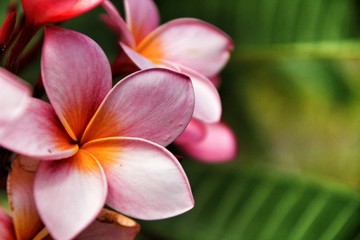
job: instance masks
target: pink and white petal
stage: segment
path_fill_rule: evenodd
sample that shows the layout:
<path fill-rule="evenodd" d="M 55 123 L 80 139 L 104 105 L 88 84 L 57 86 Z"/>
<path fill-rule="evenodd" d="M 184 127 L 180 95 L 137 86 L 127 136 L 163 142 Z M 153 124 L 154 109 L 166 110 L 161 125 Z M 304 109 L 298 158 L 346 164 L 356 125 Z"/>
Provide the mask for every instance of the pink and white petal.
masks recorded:
<path fill-rule="evenodd" d="M 71 30 L 63 29 L 56 27 L 46 27 L 44 43 L 41 62 L 41 68 L 44 86 L 47 94 L 59 118 L 70 136 L 75 140 L 79 140 L 86 126 L 104 98 L 112 86 L 112 78 L 110 65 L 105 54 L 99 46 L 90 38 L 80 33 Z"/>
<path fill-rule="evenodd" d="M 195 97 L 195 101 L 194 112 L 193 117 L 208 123 L 217 122 L 221 119 L 222 109 L 221 100 L 219 94 L 216 88 L 213 84 L 208 78 L 201 74 L 191 69 L 184 66 L 177 65 L 166 61 L 159 61 L 161 67 L 165 67 L 184 74 L 191 78 L 194 90 Z"/>
<path fill-rule="evenodd" d="M 30 93 L 30 87 L 23 81 L 13 74 L 3 68 L 0 68 L 0 107 L 1 111 L 0 112 L 0 136 L 5 131 L 8 124 L 14 119 L 20 116 L 26 108 L 29 99 Z"/>
<path fill-rule="evenodd" d="M 77 16 L 85 12 L 90 10 L 100 4 L 104 0 L 73 0 L 59 1 L 37 0 L 21 0 L 22 5 L 26 16 L 26 20 L 32 24 L 41 24 L 57 22 L 63 21 Z"/>
<path fill-rule="evenodd" d="M 77 152 L 78 148 L 77 144 L 72 144 L 69 136 L 67 135 L 65 130 L 59 121 L 51 105 L 41 100 L 31 98 L 27 107 L 23 115 L 19 118 L 13 121 L 9 127 L 10 130 L 4 133 L 0 140 L 0 145 L 16 153 L 40 159 L 47 160 L 61 159 L 73 155 Z"/>
<path fill-rule="evenodd" d="M 134 37 L 136 44 L 139 44 L 143 38 L 147 36 L 151 32 L 159 26 L 160 19 L 158 10 L 156 6 L 152 0 L 124 0 L 125 9 L 126 17 L 126 21 Z"/>
<path fill-rule="evenodd" d="M 78 240 L 96 240 L 100 239 L 105 240 L 130 240 L 135 239 L 135 237 L 140 230 L 140 225 L 135 221 L 125 216 L 110 210 L 102 209 L 96 220 L 88 227 L 78 236 L 75 238 Z"/>
<path fill-rule="evenodd" d="M 202 141 L 198 141 L 198 139 L 194 139 L 188 138 L 188 141 L 175 142 L 184 152 L 192 157 L 196 158 L 201 161 L 211 163 L 219 163 L 233 160 L 236 156 L 237 152 L 237 143 L 235 135 L 229 127 L 223 123 L 219 122 L 220 123 L 206 124 L 204 123 L 205 128 L 206 126 L 207 133 Z"/>
<path fill-rule="evenodd" d="M 104 15 L 106 14 L 100 16 L 101 20 L 111 28 L 117 36 L 119 41 L 131 47 L 135 47 L 135 41 L 133 36 L 128 27 L 128 26 L 119 13 L 115 6 L 109 0 L 105 0 L 102 4 L 103 7 L 107 13 L 107 15 Z"/>
<path fill-rule="evenodd" d="M 207 129 L 204 123 L 198 120 L 193 118 L 189 123 L 184 132 L 177 138 L 176 137 L 175 143 L 180 145 L 182 144 L 186 144 L 189 142 L 198 142 L 204 139 L 205 135 L 206 135 Z"/>
<path fill-rule="evenodd" d="M 12 219 L 0 206 L 0 230 L 1 236 L 3 239 L 10 240 L 16 240 L 16 238 L 13 224 Z"/>
<path fill-rule="evenodd" d="M 33 187 L 35 176 L 35 171 L 28 171 L 27 169 L 23 168 L 21 162 L 27 163 L 28 162 L 39 162 L 36 160 L 30 159 L 23 156 L 18 155 L 16 159 L 14 159 L 10 173 L 7 181 L 8 193 L 11 207 L 13 215 L 13 219 L 16 236 L 16 239 L 30 239 L 34 238 L 37 234 L 44 226 L 37 212 L 34 200 L 33 191 Z"/>
<path fill-rule="evenodd" d="M 159 144 L 165 146 L 172 142 L 185 128 L 190 120 L 193 113 L 194 101 L 194 95 L 192 85 L 190 79 L 184 75 L 165 69 L 149 69 L 134 73 L 121 81 L 114 87 L 105 99 L 84 133 L 82 143 L 98 138 L 124 136 L 144 138 Z"/>
<path fill-rule="evenodd" d="M 229 53 L 233 48 L 232 39 L 223 32 L 214 26 L 200 20 L 187 18 L 182 18 L 171 21 L 161 26 L 155 30 L 145 38 L 143 40 L 136 49 L 137 52 L 149 59 L 162 59 L 182 65 L 191 68 L 207 77 L 215 75 L 221 70 L 229 58 Z"/>
<path fill-rule="evenodd" d="M 104 205 L 107 193 L 107 184 L 104 172 L 96 159 L 85 151 L 80 150 L 77 154 L 70 158 L 62 160 L 49 162 L 41 162 L 35 178 L 34 191 L 36 205 L 40 215 L 50 234 L 57 239 L 70 239 L 76 236 L 90 224 L 96 217 Z"/>
<path fill-rule="evenodd" d="M 98 159 L 105 171 L 109 186 L 108 197 L 106 203 L 112 208 L 131 217 L 148 220 L 168 218 L 182 213 L 189 210 L 194 206 L 194 202 L 187 176 L 176 158 L 168 151 L 163 147 L 143 139 L 133 138 L 109 138 L 92 141 L 82 146 Z"/>
<path fill-rule="evenodd" d="M 154 68 L 156 67 L 156 65 L 148 59 L 138 53 L 124 44 L 120 42 L 120 47 L 123 51 L 128 57 L 139 69 L 143 69 Z"/>

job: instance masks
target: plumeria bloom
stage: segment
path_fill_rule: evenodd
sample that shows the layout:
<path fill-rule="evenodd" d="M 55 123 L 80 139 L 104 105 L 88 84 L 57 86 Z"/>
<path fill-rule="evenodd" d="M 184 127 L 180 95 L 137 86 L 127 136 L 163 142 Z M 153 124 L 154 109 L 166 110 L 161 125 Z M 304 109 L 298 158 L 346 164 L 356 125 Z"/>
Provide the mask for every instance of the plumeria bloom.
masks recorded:
<path fill-rule="evenodd" d="M 22 116 L 21 115 L 25 110 L 29 100 L 29 96 L 31 91 L 28 85 L 23 81 L 19 79 L 14 75 L 3 68 L 0 68 L 0 110 L 1 108 L 0 115 L 0 138 L 7 129 L 10 123 L 15 119 Z"/>
<path fill-rule="evenodd" d="M 37 99 L 32 99 L 24 116 L 13 123 L 16 128 L 0 139 L 0 145 L 22 155 L 42 160 L 37 171 L 34 184 L 35 201 L 40 217 L 52 236 L 61 239 L 69 239 L 74 237 L 93 221 L 105 204 L 115 210 L 131 217 L 148 220 L 166 218 L 180 214 L 192 208 L 194 204 L 192 195 L 187 178 L 177 159 L 163 147 L 173 141 L 185 128 L 192 116 L 194 105 L 194 95 L 190 79 L 184 75 L 165 69 L 150 69 L 132 74 L 111 88 L 112 80 L 110 65 L 104 53 L 96 43 L 84 35 L 73 31 L 54 27 L 46 27 L 41 62 L 41 70 L 45 89 L 51 104 Z"/>
<path fill-rule="evenodd" d="M 114 5 L 109 1 L 105 0 L 103 5 L 108 15 L 102 16 L 103 20 L 117 33 L 121 50 L 120 54 L 114 68 L 122 69 L 121 65 L 131 62 L 135 65 L 137 69 L 143 69 L 150 68 L 155 66 L 167 68 L 186 74 L 192 79 L 196 99 L 194 113 L 194 117 L 206 122 L 214 122 L 219 121 L 221 114 L 221 102 L 217 90 L 208 78 L 218 74 L 228 60 L 230 50 L 234 47 L 231 39 L 224 33 L 216 27 L 197 19 L 184 18 L 174 20 L 159 26 L 159 16 L 157 8 L 152 0 L 124 0 L 126 16 L 126 22 L 122 19 Z"/>
<path fill-rule="evenodd" d="M 237 145 L 235 136 L 229 127 L 219 121 L 221 116 L 221 105 L 217 90 L 210 80 L 218 79 L 217 75 L 229 58 L 229 53 L 233 46 L 231 39 L 223 32 L 211 25 L 199 20 L 186 18 L 173 20 L 159 27 L 159 16 L 157 8 L 152 0 L 124 0 L 126 17 L 126 23 L 121 17 L 110 1 L 104 1 L 103 5 L 108 14 L 102 18 L 117 34 L 120 42 L 120 53 L 112 71 L 117 69 L 124 70 L 120 66 L 125 64 L 128 70 L 145 69 L 155 66 L 168 68 L 185 74 L 192 78 L 196 97 L 194 115 L 192 122 L 179 139 L 174 142 L 187 154 L 205 162 L 221 162 L 233 160 L 237 153 Z"/>
<path fill-rule="evenodd" d="M 47 23 L 52 23 L 64 21 L 82 14 L 92 9 L 103 2 L 103 0 L 64 0 L 60 1 L 48 0 L 21 0 L 21 2 L 28 24 L 37 25 L 43 25 Z"/>
<path fill-rule="evenodd" d="M 221 122 L 213 123 L 206 123 L 199 121 L 195 119 L 192 119 L 184 133 L 179 136 L 175 141 L 175 143 L 184 153 L 201 161 L 209 163 L 220 163 L 230 161 L 234 159 L 237 154 L 237 143 L 236 138 L 232 130 L 225 124 Z"/>
<path fill-rule="evenodd" d="M 37 240 L 44 239 L 52 239 L 38 215 L 34 200 L 33 191 L 33 186 L 38 162 L 19 155 L 13 162 L 11 170 L 8 179 L 8 190 L 10 205 L 12 212 L 12 218 L 0 207 L 0 227 L 1 239 L 12 240 L 33 239 Z M 134 221 L 122 215 L 109 210 L 103 209 L 100 213 L 95 221 L 78 235 L 75 239 L 101 239 L 120 239 L 129 240 L 134 238 L 140 229 L 139 225 Z"/>

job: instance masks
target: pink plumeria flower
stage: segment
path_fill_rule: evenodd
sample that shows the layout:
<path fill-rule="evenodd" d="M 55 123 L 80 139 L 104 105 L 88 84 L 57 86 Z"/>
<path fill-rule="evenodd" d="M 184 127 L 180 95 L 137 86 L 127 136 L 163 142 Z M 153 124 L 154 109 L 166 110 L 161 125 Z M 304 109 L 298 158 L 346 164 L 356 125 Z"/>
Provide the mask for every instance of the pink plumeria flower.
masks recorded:
<path fill-rule="evenodd" d="M 97 6 L 103 2 L 103 0 L 63 0 L 59 1 L 53 0 L 21 0 L 26 20 L 28 24 L 37 25 L 43 25 L 47 23 L 52 23 L 64 21 L 82 14 L 92 9 Z"/>
<path fill-rule="evenodd" d="M 28 103 L 31 90 L 29 86 L 23 81 L 19 79 L 14 75 L 3 68 L 0 68 L 0 110 L 1 108 L 0 115 L 0 137 L 6 132 L 9 125 L 13 120 L 21 116 L 21 115 L 25 110 Z"/>
<path fill-rule="evenodd" d="M 51 238 L 46 228 L 40 218 L 35 205 L 33 193 L 33 187 L 36 169 L 38 165 L 38 161 L 34 161 L 23 156 L 17 156 L 12 165 L 11 171 L 8 178 L 8 190 L 10 205 L 12 212 L 12 218 L 0 207 L 0 227 L 1 239 L 13 240 L 30 239 L 47 239 Z M 104 239 L 124 239 L 129 240 L 134 238 L 141 228 L 135 221 L 115 212 L 109 210 L 103 209 L 98 216 L 96 220 L 77 236 L 76 239 L 99 239 L 100 235 Z"/>
<path fill-rule="evenodd" d="M 199 160 L 208 163 L 220 163 L 229 161 L 234 160 L 237 154 L 237 143 L 236 138 L 232 130 L 225 124 L 221 122 L 213 123 L 205 123 L 196 119 L 192 119 L 185 131 L 176 139 L 174 143 L 186 154 Z"/>
<path fill-rule="evenodd" d="M 167 68 L 183 73 L 189 76 L 192 80 L 194 87 L 196 101 L 195 102 L 194 117 L 205 122 L 218 122 L 221 116 L 221 102 L 217 90 L 208 78 L 218 74 L 228 60 L 230 50 L 234 47 L 231 39 L 224 33 L 216 27 L 197 19 L 184 18 L 174 20 L 159 26 L 159 16 L 157 8 L 152 0 L 124 0 L 126 16 L 126 22 L 122 19 L 114 5 L 109 1 L 105 0 L 103 5 L 108 15 L 103 16 L 103 20 L 117 33 L 120 42 L 121 52 L 115 64 L 115 68 L 124 64 L 129 60 L 139 69 L 147 69 L 155 66 Z"/>
<path fill-rule="evenodd" d="M 191 118 L 194 105 L 194 96 L 190 78 L 166 69 L 150 69 L 133 74 L 122 80 L 111 89 L 112 81 L 110 65 L 103 51 L 94 41 L 79 33 L 54 27 L 46 27 L 41 63 L 41 70 L 45 89 L 51 104 L 33 98 L 26 111 L 26 116 L 12 123 L 18 127 L 0 139 L 0 144 L 17 153 L 42 160 L 36 175 L 34 186 L 35 202 L 42 220 L 51 234 L 58 239 L 71 239 L 91 223 L 105 204 L 118 211 L 131 217 L 142 219 L 160 219 L 180 214 L 192 208 L 194 204 L 192 195 L 186 175 L 176 158 L 163 147 L 173 141 L 184 129 Z"/>

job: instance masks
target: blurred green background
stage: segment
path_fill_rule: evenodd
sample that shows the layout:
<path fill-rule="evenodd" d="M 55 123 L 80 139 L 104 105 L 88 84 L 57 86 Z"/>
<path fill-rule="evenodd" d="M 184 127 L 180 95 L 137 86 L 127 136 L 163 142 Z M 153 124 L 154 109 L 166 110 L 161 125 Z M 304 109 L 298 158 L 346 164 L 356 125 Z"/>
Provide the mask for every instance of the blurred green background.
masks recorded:
<path fill-rule="evenodd" d="M 195 208 L 184 215 L 161 221 L 141 221 L 142 231 L 137 239 L 241 239 L 248 240 L 315 239 L 319 240 L 338 239 L 360 239 L 360 43 L 360 1 L 352 0 L 156 0 L 163 22 L 182 17 L 200 18 L 217 26 L 233 38 L 235 47 L 229 63 L 221 74 L 222 82 L 219 90 L 223 101 L 223 120 L 235 131 L 239 146 L 239 155 L 233 162 L 219 165 L 208 165 L 186 158 L 182 163 L 189 177 L 196 203 Z M 98 16 L 102 11 L 100 7 L 88 13 L 68 22 L 64 26 L 85 33 L 95 39 L 103 48 L 112 60 L 116 54 L 115 37 L 98 21 Z M 33 80 L 38 73 L 38 62 L 21 74 L 26 79 Z M 121 10 L 122 0 L 112 0 Z"/>

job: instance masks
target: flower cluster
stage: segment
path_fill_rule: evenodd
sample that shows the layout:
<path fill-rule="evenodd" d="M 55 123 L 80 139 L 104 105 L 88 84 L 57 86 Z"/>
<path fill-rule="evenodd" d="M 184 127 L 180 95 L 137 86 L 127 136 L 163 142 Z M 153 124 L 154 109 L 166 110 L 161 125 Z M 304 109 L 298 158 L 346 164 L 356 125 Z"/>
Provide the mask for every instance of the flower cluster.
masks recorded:
<path fill-rule="evenodd" d="M 126 22 L 121 16 L 113 4 L 106 0 L 68 0 L 64 1 L 34 0 L 21 0 L 24 16 L 19 18 L 16 3 L 9 4 L 8 11 L 0 29 L 0 61 L 4 64 L 0 69 L 0 158 L 3 169 L 6 162 L 11 161 L 11 169 L 7 177 L 7 187 L 12 217 L 0 208 L 0 234 L 3 239 L 96 239 L 100 238 L 133 239 L 140 229 L 139 225 L 129 217 L 146 220 L 163 219 L 183 213 L 195 206 L 188 178 L 178 160 L 166 147 L 172 143 L 185 154 L 206 162 L 218 162 L 232 160 L 236 153 L 236 142 L 232 131 L 221 121 L 221 101 L 214 81 L 228 60 L 233 45 L 231 39 L 216 27 L 196 19 L 177 19 L 159 26 L 159 14 L 153 0 L 124 0 Z M 118 56 L 111 65 L 106 55 L 97 43 L 84 34 L 57 26 L 62 22 L 88 11 L 95 7 L 104 8 L 102 20 L 118 37 Z M 18 74 L 31 60 L 37 49 L 41 50 L 41 75 L 34 86 L 19 78 Z M 39 29 L 44 31 L 35 44 L 29 42 L 39 35 Z M 126 76 L 113 86 L 113 77 Z"/>

